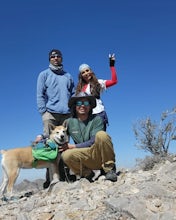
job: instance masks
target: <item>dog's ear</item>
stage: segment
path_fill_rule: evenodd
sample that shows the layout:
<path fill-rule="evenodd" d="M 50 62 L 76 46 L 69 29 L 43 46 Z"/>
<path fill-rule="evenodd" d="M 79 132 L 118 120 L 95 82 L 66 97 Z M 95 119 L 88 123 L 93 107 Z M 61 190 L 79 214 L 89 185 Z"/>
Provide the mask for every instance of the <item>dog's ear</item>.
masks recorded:
<path fill-rule="evenodd" d="M 56 126 L 50 123 L 48 125 L 50 130 L 53 131 L 56 127 Z"/>
<path fill-rule="evenodd" d="M 65 120 L 62 125 L 67 129 L 68 125 L 68 124 L 67 120 Z"/>

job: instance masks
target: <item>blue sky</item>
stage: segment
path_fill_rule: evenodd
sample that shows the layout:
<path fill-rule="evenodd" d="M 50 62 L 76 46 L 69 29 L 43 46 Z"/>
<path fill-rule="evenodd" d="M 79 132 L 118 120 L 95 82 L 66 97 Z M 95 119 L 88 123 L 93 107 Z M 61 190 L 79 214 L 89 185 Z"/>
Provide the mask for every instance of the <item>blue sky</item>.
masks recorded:
<path fill-rule="evenodd" d="M 167 109 L 172 109 L 175 105 L 176 59 L 176 0 L 170 0 L 103 0 L 99 1 L 91 0 L 66 0 L 62 1 L 54 0 L 34 0 L 26 1 L 20 0 L 12 1 L 2 1 L 0 11 L 0 24 L 1 32 L 0 36 L 1 78 L 0 95 L 1 99 L 0 120 L 1 139 L 0 148 L 5 149 L 29 145 L 36 135 L 42 132 L 42 122 L 36 106 L 36 82 L 39 73 L 48 67 L 48 51 L 54 48 L 60 49 L 64 57 L 64 68 L 73 75 L 76 84 L 77 84 L 78 68 L 81 63 L 88 63 L 99 78 L 110 79 L 110 72 L 108 60 L 108 53 L 116 53 L 116 67 L 118 74 L 118 84 L 108 89 L 102 96 L 109 118 L 110 125 L 107 129 L 113 140 L 117 161 L 117 167 L 130 167 L 134 166 L 136 158 L 142 158 L 147 154 L 141 150 L 135 148 L 135 139 L 132 126 L 137 120 L 149 116 L 155 120 L 159 120 L 160 114 Z M 44 177 L 44 170 L 38 171 L 34 170 L 21 172 L 20 178 L 29 178 Z"/>

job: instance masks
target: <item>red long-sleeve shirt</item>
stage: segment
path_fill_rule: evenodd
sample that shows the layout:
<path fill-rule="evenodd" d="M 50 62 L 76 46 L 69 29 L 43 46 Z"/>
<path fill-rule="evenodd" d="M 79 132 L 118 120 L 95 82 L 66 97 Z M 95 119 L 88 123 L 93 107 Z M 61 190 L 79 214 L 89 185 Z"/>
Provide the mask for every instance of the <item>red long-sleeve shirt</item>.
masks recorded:
<path fill-rule="evenodd" d="M 118 83 L 118 80 L 116 70 L 114 66 L 109 68 L 111 69 L 111 79 L 110 80 L 106 80 L 106 88 L 110 87 Z"/>

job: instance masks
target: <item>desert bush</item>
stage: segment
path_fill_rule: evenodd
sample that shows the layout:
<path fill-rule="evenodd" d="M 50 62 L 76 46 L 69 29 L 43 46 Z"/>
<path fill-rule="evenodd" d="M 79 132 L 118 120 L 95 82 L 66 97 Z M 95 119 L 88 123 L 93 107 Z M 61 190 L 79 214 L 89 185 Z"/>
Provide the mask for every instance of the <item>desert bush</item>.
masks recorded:
<path fill-rule="evenodd" d="M 136 143 L 137 148 L 142 149 L 145 151 L 150 152 L 151 154 L 162 158 L 168 155 L 169 146 L 171 141 L 176 140 L 176 107 L 170 111 L 166 111 L 161 114 L 160 120 L 157 124 L 157 122 L 152 120 L 149 116 L 145 119 L 138 120 L 133 126 L 133 129 L 135 136 L 137 142 Z M 151 167 L 153 163 L 154 162 L 151 162 Z"/>
<path fill-rule="evenodd" d="M 166 161 L 174 162 L 176 158 L 176 155 L 174 154 L 168 154 L 164 156 L 159 155 L 155 155 L 147 156 L 143 159 L 136 159 L 136 168 L 138 169 L 142 169 L 144 171 L 152 170 L 155 166 L 155 165 L 164 163 Z"/>

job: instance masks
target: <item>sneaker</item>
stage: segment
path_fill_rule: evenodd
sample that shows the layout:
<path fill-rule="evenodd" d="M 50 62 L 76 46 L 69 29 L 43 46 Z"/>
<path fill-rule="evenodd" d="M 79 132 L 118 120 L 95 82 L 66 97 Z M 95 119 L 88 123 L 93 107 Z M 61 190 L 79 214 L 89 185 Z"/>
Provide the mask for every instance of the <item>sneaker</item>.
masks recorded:
<path fill-rule="evenodd" d="M 109 181 L 116 182 L 117 180 L 117 176 L 115 171 L 114 170 L 110 170 L 110 171 L 106 173 L 105 178 L 107 180 L 111 180 Z"/>

